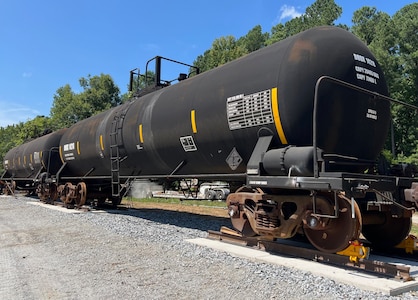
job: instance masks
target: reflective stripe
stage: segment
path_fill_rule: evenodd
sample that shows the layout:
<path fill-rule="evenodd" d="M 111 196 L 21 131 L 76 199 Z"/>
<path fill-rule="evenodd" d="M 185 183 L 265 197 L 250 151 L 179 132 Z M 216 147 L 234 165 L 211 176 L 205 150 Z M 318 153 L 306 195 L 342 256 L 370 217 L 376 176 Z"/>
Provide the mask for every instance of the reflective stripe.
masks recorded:
<path fill-rule="evenodd" d="M 273 115 L 275 126 L 281 142 L 283 144 L 288 144 L 287 140 L 284 133 L 280 118 L 278 102 L 278 92 L 276 87 L 271 90 L 272 94 L 272 107 Z"/>
<path fill-rule="evenodd" d="M 76 145 L 77 149 L 77 154 L 80 155 L 80 143 L 78 140 Z"/>
<path fill-rule="evenodd" d="M 143 125 L 141 124 L 138 126 L 139 136 L 140 143 L 143 143 L 144 142 L 143 137 Z"/>
<path fill-rule="evenodd" d="M 191 124 L 193 133 L 197 133 L 197 130 L 195 116 L 196 118 L 195 114 L 195 110 L 191 110 L 191 114 L 190 116 L 191 120 Z"/>
<path fill-rule="evenodd" d="M 99 139 L 101 150 L 104 151 L 103 136 L 104 135 L 100 135 Z"/>

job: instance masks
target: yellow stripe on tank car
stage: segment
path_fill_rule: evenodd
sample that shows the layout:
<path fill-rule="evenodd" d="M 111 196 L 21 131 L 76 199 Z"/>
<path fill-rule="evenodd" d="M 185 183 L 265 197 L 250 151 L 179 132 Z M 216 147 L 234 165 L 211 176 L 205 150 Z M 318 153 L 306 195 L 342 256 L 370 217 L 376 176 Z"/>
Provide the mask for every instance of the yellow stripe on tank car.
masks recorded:
<path fill-rule="evenodd" d="M 283 128 L 281 123 L 279 111 L 278 102 L 278 92 L 277 88 L 273 88 L 271 91 L 272 95 L 272 109 L 275 126 L 281 142 L 283 144 L 288 144 L 288 142 L 285 136 Z"/>
<path fill-rule="evenodd" d="M 190 119 L 191 117 L 191 125 L 193 133 L 197 133 L 196 119 L 195 121 L 196 115 L 195 110 L 191 110 Z"/>
<path fill-rule="evenodd" d="M 76 146 L 77 150 L 77 154 L 80 155 L 80 143 L 81 142 L 77 141 Z"/>
<path fill-rule="evenodd" d="M 141 124 L 140 123 L 138 127 L 139 137 L 140 143 L 144 143 L 143 134 L 143 125 Z"/>
<path fill-rule="evenodd" d="M 99 139 L 101 150 L 104 151 L 103 136 L 104 135 L 100 135 Z"/>
<path fill-rule="evenodd" d="M 31 152 L 30 157 L 30 163 L 33 164 L 33 156 Z"/>

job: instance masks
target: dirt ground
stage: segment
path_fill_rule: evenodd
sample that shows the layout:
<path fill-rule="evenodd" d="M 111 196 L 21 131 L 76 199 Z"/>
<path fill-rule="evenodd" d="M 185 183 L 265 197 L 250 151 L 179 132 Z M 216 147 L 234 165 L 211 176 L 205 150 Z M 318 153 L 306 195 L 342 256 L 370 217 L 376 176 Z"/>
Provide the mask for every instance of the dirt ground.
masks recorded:
<path fill-rule="evenodd" d="M 226 205 L 224 208 L 217 207 L 199 206 L 185 205 L 179 204 L 159 203 L 139 202 L 135 202 L 126 200 L 122 200 L 122 204 L 128 207 L 138 209 L 161 209 L 174 211 L 185 212 L 196 214 L 206 215 L 229 218 Z"/>

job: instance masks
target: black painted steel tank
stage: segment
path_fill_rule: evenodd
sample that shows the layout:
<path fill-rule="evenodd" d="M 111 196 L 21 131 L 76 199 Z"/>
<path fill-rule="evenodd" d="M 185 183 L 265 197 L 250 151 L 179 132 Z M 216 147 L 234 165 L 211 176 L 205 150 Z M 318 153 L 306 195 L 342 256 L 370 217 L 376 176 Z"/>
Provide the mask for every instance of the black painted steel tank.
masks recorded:
<path fill-rule="evenodd" d="M 147 95 L 76 124 L 65 133 L 60 144 L 62 160 L 68 162 L 68 170 L 77 175 L 110 175 L 112 158 L 117 154 L 120 158 L 120 175 L 153 176 L 245 173 L 247 164 L 260 134 L 274 134 L 272 148 L 283 148 L 289 146 L 312 146 L 312 116 L 315 84 L 321 76 L 330 76 L 384 95 L 388 93 L 382 70 L 368 48 L 357 37 L 345 30 L 334 27 L 319 27 L 304 32 L 259 50 L 219 67 Z M 355 93 L 338 86 L 325 84 L 320 92 L 318 116 L 318 145 L 324 152 L 371 161 L 376 159 L 384 144 L 390 120 L 390 109 L 388 103 Z"/>
<path fill-rule="evenodd" d="M 4 166 L 7 173 L 2 177 L 7 178 L 13 177 L 17 179 L 22 178 L 33 179 L 41 172 L 49 171 L 50 174 L 56 174 L 62 164 L 60 159 L 58 150 L 60 140 L 66 129 L 61 129 L 61 130 L 54 132 L 48 134 L 13 148 L 7 152 L 4 158 Z"/>

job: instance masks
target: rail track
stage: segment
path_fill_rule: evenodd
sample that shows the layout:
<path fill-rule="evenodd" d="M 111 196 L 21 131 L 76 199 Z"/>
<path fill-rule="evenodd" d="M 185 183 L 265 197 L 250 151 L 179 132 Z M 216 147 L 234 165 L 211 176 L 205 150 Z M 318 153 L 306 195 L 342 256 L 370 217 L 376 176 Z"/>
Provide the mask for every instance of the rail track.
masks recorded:
<path fill-rule="evenodd" d="M 379 259 L 361 258 L 356 258 L 352 256 L 336 254 L 326 253 L 320 251 L 312 248 L 308 244 L 301 242 L 276 241 L 260 238 L 262 237 L 242 237 L 233 230 L 226 228 L 221 228 L 221 231 L 208 231 L 208 238 L 214 240 L 268 252 L 270 253 L 306 259 L 330 265 L 351 268 L 363 272 L 378 274 L 390 278 L 406 282 L 416 280 L 411 275 L 411 270 L 410 266 L 391 263 Z M 411 256 L 407 258 L 402 255 L 404 259 L 411 259 L 411 261 L 417 261 Z"/>

